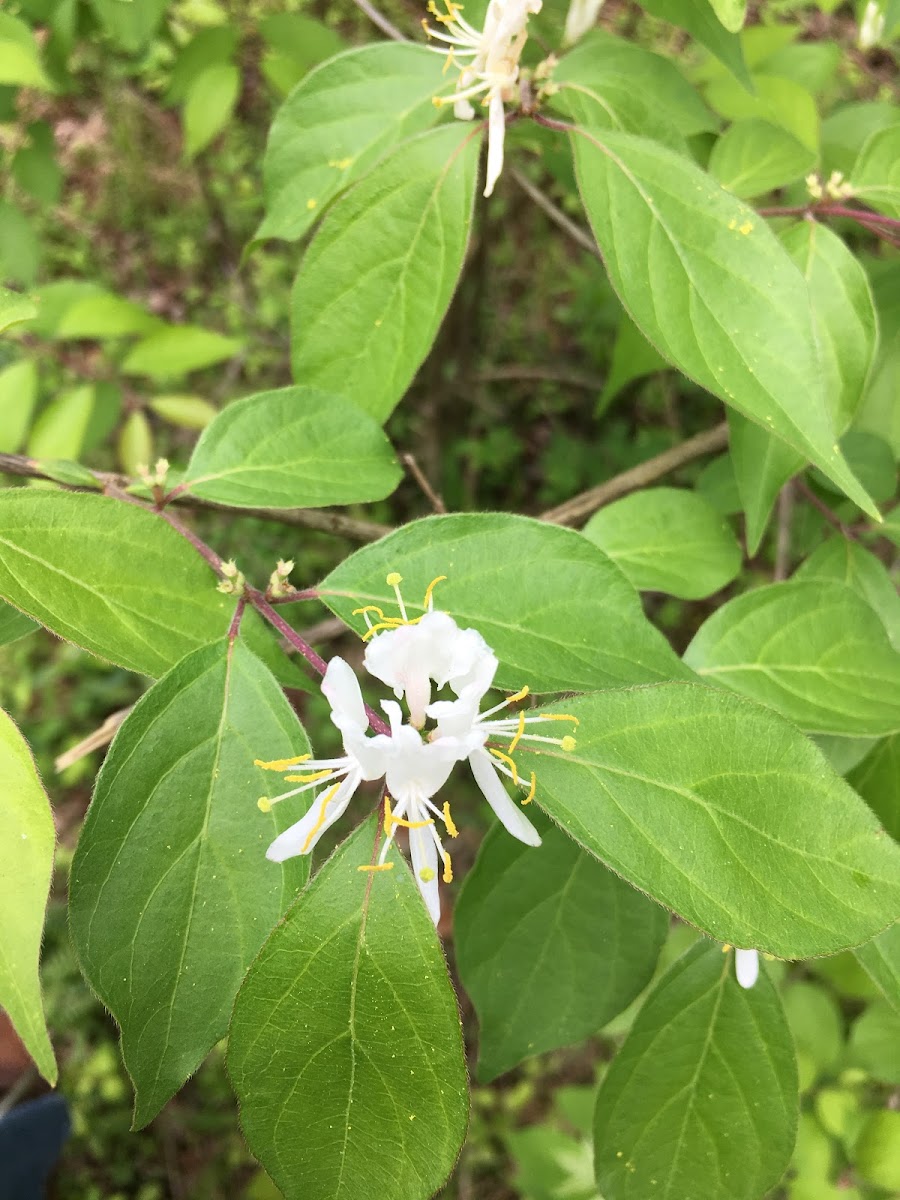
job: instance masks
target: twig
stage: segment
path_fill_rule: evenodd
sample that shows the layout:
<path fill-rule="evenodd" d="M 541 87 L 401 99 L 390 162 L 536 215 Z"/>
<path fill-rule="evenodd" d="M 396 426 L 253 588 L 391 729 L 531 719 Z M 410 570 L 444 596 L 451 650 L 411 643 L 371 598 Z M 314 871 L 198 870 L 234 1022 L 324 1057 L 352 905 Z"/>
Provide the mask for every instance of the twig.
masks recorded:
<path fill-rule="evenodd" d="M 553 368 L 512 364 L 488 369 L 475 374 L 470 378 L 476 383 L 508 382 L 549 382 L 593 392 L 603 391 L 604 381 L 596 377 L 575 372 L 559 371 Z"/>
<path fill-rule="evenodd" d="M 384 33 L 390 38 L 396 41 L 407 41 L 403 34 L 367 0 L 353 0 L 357 7 Z"/>
<path fill-rule="evenodd" d="M 0 1120 L 8 1114 L 38 1080 L 39 1074 L 37 1068 L 32 1065 L 27 1068 L 12 1085 L 5 1095 L 0 1100 Z"/>
<path fill-rule="evenodd" d="M 829 524 L 849 540 L 854 541 L 858 540 L 855 532 L 838 517 L 832 510 L 812 489 L 804 479 L 798 477 L 796 481 L 797 489 L 802 496 L 824 517 Z"/>
<path fill-rule="evenodd" d="M 776 206 L 757 209 L 759 215 L 767 217 L 812 215 L 810 216 L 831 216 L 884 225 L 885 227 L 900 230 L 900 219 L 886 216 L 868 209 L 858 209 L 838 204 L 827 203 L 823 204 L 810 203 L 806 205 L 782 207 Z"/>
<path fill-rule="evenodd" d="M 91 753 L 110 744 L 118 729 L 132 710 L 132 705 L 110 714 L 99 728 L 72 748 L 57 757 L 54 764 L 57 773 L 61 773 Z"/>
<path fill-rule="evenodd" d="M 794 480 L 789 480 L 781 489 L 778 499 L 776 550 L 773 579 L 776 583 L 788 578 L 791 556 L 792 529 L 795 495 Z"/>
<path fill-rule="evenodd" d="M 519 171 L 514 169 L 511 173 L 515 182 L 544 212 L 552 221 L 580 246 L 595 257 L 600 258 L 598 247 L 589 233 L 573 221 L 531 181 Z"/>
<path fill-rule="evenodd" d="M 559 524 L 572 525 L 586 518 L 604 505 L 650 483 L 700 457 L 726 449 L 728 442 L 728 424 L 724 422 L 628 470 L 541 514 L 540 519 Z"/>
<path fill-rule="evenodd" d="M 401 457 L 402 463 L 407 467 L 431 505 L 436 514 L 446 514 L 447 508 L 440 494 L 435 491 L 414 457 L 412 453 L 403 453 Z"/>
<path fill-rule="evenodd" d="M 347 630 L 345 623 L 338 618 L 326 618 L 304 630 L 301 635 L 307 643 L 312 645 L 323 642 L 330 641 L 343 635 Z"/>

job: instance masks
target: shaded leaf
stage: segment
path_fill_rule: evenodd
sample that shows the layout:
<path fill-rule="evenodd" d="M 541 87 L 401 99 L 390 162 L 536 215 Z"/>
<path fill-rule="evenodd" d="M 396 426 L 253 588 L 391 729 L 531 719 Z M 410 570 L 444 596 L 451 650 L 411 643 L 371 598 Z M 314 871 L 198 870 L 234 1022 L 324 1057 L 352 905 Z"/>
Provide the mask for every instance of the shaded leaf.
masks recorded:
<path fill-rule="evenodd" d="M 737 121 L 716 140 L 709 162 L 709 172 L 728 190 L 742 199 L 751 199 L 803 178 L 816 163 L 816 153 L 789 132 L 761 118 L 753 117 Z"/>
<path fill-rule="evenodd" d="M 848 781 L 869 805 L 889 834 L 900 842 L 900 735 L 895 735 L 879 742 L 859 764 L 848 774 Z"/>

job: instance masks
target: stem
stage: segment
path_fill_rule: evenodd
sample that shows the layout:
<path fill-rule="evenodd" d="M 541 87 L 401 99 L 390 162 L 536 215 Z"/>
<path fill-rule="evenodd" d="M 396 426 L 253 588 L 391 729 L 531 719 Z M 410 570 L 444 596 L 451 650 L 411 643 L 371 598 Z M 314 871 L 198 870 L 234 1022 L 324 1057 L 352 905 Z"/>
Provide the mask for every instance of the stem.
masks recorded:
<path fill-rule="evenodd" d="M 552 221 L 583 249 L 595 257 L 600 258 L 599 250 L 590 234 L 571 219 L 535 185 L 520 172 L 514 169 L 511 173 L 515 182 Z M 534 119 L 543 125 L 548 121 L 535 115 Z"/>
<path fill-rule="evenodd" d="M 238 636 L 241 623 L 247 603 L 246 596 L 241 596 L 238 601 L 232 621 L 227 635 L 230 644 L 233 645 Z"/>
<path fill-rule="evenodd" d="M 858 540 L 854 531 L 841 520 L 823 500 L 816 494 L 805 480 L 798 477 L 796 484 L 799 492 L 826 520 L 834 528 L 849 540 L 854 541 Z"/>
<path fill-rule="evenodd" d="M 407 41 L 403 34 L 367 0 L 353 0 L 357 7 L 384 33 L 393 40 L 403 42 Z"/>
<path fill-rule="evenodd" d="M 776 552 L 773 580 L 779 582 L 786 579 L 790 568 L 793 514 L 795 498 L 794 480 L 789 480 L 780 491 L 778 499 L 778 506 Z"/>
<path fill-rule="evenodd" d="M 157 509 L 155 513 L 190 543 L 212 568 L 218 574 L 223 575 L 224 562 L 216 552 L 204 542 L 175 516 L 163 509 Z M 118 498 L 125 497 L 123 492 Z"/>

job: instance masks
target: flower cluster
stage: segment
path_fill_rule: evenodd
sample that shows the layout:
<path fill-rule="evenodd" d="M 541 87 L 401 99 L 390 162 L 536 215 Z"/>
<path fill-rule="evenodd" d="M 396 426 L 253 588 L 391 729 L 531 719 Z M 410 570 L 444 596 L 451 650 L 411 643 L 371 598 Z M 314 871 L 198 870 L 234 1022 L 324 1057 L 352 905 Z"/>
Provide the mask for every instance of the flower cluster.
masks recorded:
<path fill-rule="evenodd" d="M 490 0 L 483 29 L 478 31 L 461 15 L 463 6 L 452 0 L 444 0 L 446 11 L 441 13 L 434 0 L 429 0 L 428 10 L 442 28 L 436 29 L 423 20 L 423 26 L 428 36 L 444 45 L 431 48 L 447 57 L 447 67 L 456 66 L 460 72 L 455 93 L 446 99 L 435 96 L 435 105 L 453 102 L 456 118 L 470 121 L 476 113 L 470 101 L 479 97 L 488 108 L 488 156 L 484 197 L 490 197 L 502 170 L 506 119 L 503 102 L 513 100 L 519 76 L 519 61 L 527 39 L 528 17 L 541 11 L 542 0 Z"/>
<path fill-rule="evenodd" d="M 384 779 L 384 842 L 378 862 L 358 868 L 375 872 L 392 868 L 386 857 L 398 827 L 407 828 L 415 878 L 434 922 L 439 920 L 438 868 L 445 882 L 452 881 L 452 863 L 439 829 L 452 839 L 458 834 L 447 802 L 441 808 L 433 801 L 457 762 L 467 759 L 476 782 L 504 827 L 520 841 L 536 847 L 541 841 L 536 829 L 506 791 L 504 776 L 525 793 L 520 804 L 529 805 L 537 789 L 535 772 L 522 773 L 513 756 L 520 746 L 549 743 L 567 752 L 576 748 L 573 736 L 552 737 L 534 731 L 534 726 L 562 721 L 577 724 L 576 718 L 560 714 L 501 714 L 527 697 L 527 687 L 483 712 L 480 705 L 493 683 L 499 662 L 477 630 L 460 628 L 446 612 L 433 609 L 433 589 L 445 577 L 439 577 L 426 589 L 421 615 L 410 618 L 399 588 L 401 577 L 393 572 L 386 581 L 395 591 L 399 616 L 387 617 L 381 608 L 369 605 L 354 612 L 366 621 L 364 662 L 368 672 L 393 690 L 396 699 L 381 702 L 390 724 L 390 734 L 368 734 L 369 723 L 357 678 L 343 658 L 332 658 L 321 684 L 343 742 L 344 756 L 328 759 L 299 758 L 256 763 L 268 770 L 285 772 L 285 781 L 295 785 L 279 796 L 258 800 L 261 809 L 313 789 L 318 793 L 305 816 L 274 840 L 266 856 L 276 862 L 311 852 L 324 832 L 342 815 L 361 782 Z M 433 691 L 448 688 L 453 699 L 432 699 Z M 400 701 L 406 701 L 409 720 L 405 723 Z"/>

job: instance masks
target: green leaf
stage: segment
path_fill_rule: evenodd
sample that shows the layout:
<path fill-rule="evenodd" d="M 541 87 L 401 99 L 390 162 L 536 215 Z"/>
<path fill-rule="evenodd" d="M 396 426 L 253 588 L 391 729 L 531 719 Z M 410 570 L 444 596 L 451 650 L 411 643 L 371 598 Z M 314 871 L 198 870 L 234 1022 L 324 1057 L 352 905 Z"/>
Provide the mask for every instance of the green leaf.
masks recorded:
<path fill-rule="evenodd" d="M 11 283 L 17 283 L 29 288 L 33 285 L 40 265 L 41 255 L 41 246 L 33 225 L 20 209 L 8 201 L 0 200 L 0 277 Z"/>
<path fill-rule="evenodd" d="M 133 477 L 137 476 L 142 468 L 147 469 L 154 457 L 154 446 L 152 430 L 146 415 L 143 411 L 135 410 L 128 415 L 123 424 L 117 439 L 117 449 L 118 461 L 125 474 Z"/>
<path fill-rule="evenodd" d="M 38 392 L 38 373 L 36 363 L 29 359 L 23 359 L 0 370 L 0 453 L 17 453 L 21 448 L 30 427 Z"/>
<path fill-rule="evenodd" d="M 803 468 L 805 459 L 784 442 L 770 434 L 766 430 L 733 410 L 729 410 L 727 416 L 729 428 L 729 447 L 742 508 L 745 514 L 745 535 L 749 557 L 755 556 L 766 532 L 777 497 L 783 485 Z"/>
<path fill-rule="evenodd" d="M 880 736 L 900 729 L 900 654 L 892 648 L 878 614 L 850 587 L 842 583 L 816 579 L 764 586 L 728 601 L 703 624 L 684 654 L 685 662 L 703 678 L 769 705 L 807 731 L 845 735 Z"/>
<path fill-rule="evenodd" d="M 854 1021 L 848 1046 L 847 1062 L 851 1065 L 861 1067 L 874 1079 L 887 1084 L 900 1085 L 900 1014 L 886 1002 L 876 1001 L 868 1006 L 864 1012 Z"/>
<path fill-rule="evenodd" d="M 384 43 L 351 50 L 313 71 L 302 80 L 277 113 L 270 132 L 264 164 L 266 215 L 256 237 L 295 240 L 305 233 L 339 192 L 358 180 L 394 145 L 432 126 L 439 117 L 431 98 L 450 89 L 447 78 L 442 76 L 440 59 L 423 47 L 404 43 Z"/>
<path fill-rule="evenodd" d="M 53 131 L 45 121 L 37 121 L 28 126 L 28 145 L 22 145 L 16 153 L 12 165 L 12 173 L 19 187 L 46 205 L 52 206 L 59 202 L 63 183 L 63 172 L 56 160 L 56 149 Z"/>
<path fill-rule="evenodd" d="M 831 771 L 820 751 L 777 714 L 723 691 L 695 684 L 672 683 L 603 692 L 566 701 L 566 710 L 580 719 L 576 750 L 567 754 L 550 747 L 536 765 L 538 802 L 571 836 L 635 886 L 716 939 L 790 958 L 832 953 L 861 943 L 892 921 L 900 903 L 900 849 L 880 833 L 877 821 L 848 785 Z"/>
<path fill-rule="evenodd" d="M 726 189 L 742 199 L 751 199 L 803 178 L 816 163 L 816 154 L 786 130 L 761 118 L 753 117 L 737 121 L 716 141 L 709 162 L 709 171 Z"/>
<path fill-rule="evenodd" d="M 96 495 L 12 489 L 0 493 L 0 596 L 63 638 L 127 669 L 152 676 L 160 676 L 190 651 L 224 634 L 233 615 L 234 601 L 216 592 L 214 576 L 185 540 L 159 518 L 139 507 Z"/>
<path fill-rule="evenodd" d="M 623 312 L 619 324 L 610 364 L 605 383 L 597 402 L 596 416 L 601 416 L 620 392 L 633 381 L 666 369 L 669 365 L 636 327 L 627 313 Z"/>
<path fill-rule="evenodd" d="M 726 76 L 712 81 L 706 91 L 706 98 L 711 107 L 729 121 L 756 119 L 783 128 L 813 154 L 818 156 L 820 133 L 818 115 L 814 98 L 806 89 L 789 79 L 763 74 L 753 74 L 753 93 L 736 80 Z"/>
<path fill-rule="evenodd" d="M 0 285 L 0 332 L 19 323 L 32 320 L 37 314 L 37 306 L 30 298 Z"/>
<path fill-rule="evenodd" d="M 23 637 L 39 628 L 37 624 L 16 609 L 0 601 L 0 646 L 9 644 Z"/>
<path fill-rule="evenodd" d="M 836 450 L 834 429 L 821 387 L 816 336 L 805 282 L 765 223 L 688 160 L 642 139 L 610 131 L 596 137 L 582 131 L 573 134 L 579 185 L 611 282 L 637 325 L 652 344 L 687 375 L 808 457 L 874 517 L 874 507 Z"/>
<path fill-rule="evenodd" d="M 240 95 L 241 77 L 239 69 L 230 63 L 217 63 L 207 67 L 192 80 L 187 90 L 184 106 L 185 154 L 188 158 L 194 157 L 209 145 L 229 123 Z"/>
<path fill-rule="evenodd" d="M 712 7 L 723 26 L 729 31 L 733 33 L 739 32 L 743 26 L 746 18 L 747 0 L 711 0 Z"/>
<path fill-rule="evenodd" d="M 292 367 L 295 378 L 303 384 L 342 395 L 379 419 L 386 418 L 399 402 L 434 340 L 456 286 L 462 267 L 471 223 L 480 144 L 479 127 L 455 121 L 399 146 L 330 210 L 303 259 L 292 294 Z M 340 329 L 343 353 L 335 354 L 335 329 Z"/>
<path fill-rule="evenodd" d="M 889 573 L 880 560 L 858 543 L 836 535 L 830 538 L 816 549 L 801 565 L 792 577 L 796 580 L 815 579 L 835 579 L 854 589 L 880 617 L 895 649 L 900 649 L 900 597 Z"/>
<path fill-rule="evenodd" d="M 890 444 L 880 434 L 858 429 L 852 429 L 841 438 L 841 448 L 848 464 L 876 502 L 884 503 L 894 498 L 897 488 L 897 460 Z M 814 477 L 817 483 L 834 493 L 834 485 L 815 472 Z"/>
<path fill-rule="evenodd" d="M 268 80 L 285 96 L 310 69 L 340 53 L 347 48 L 345 40 L 334 30 L 315 18 L 301 13 L 275 13 L 259 22 L 259 32 L 271 50 L 263 58 L 261 69 Z"/>
<path fill-rule="evenodd" d="M 93 384 L 83 384 L 56 397 L 41 411 L 31 430 L 28 440 L 28 452 L 31 457 L 39 459 L 77 459 L 82 451 L 95 400 L 95 390 Z"/>
<path fill-rule="evenodd" d="M 179 326 L 161 330 L 136 344 L 122 364 L 122 370 L 128 374 L 144 375 L 154 380 L 177 378 L 233 358 L 243 346 L 240 341 L 199 327 Z"/>
<path fill-rule="evenodd" d="M 900 735 L 895 735 L 879 742 L 862 761 L 848 774 L 848 781 L 869 805 L 887 831 L 895 840 L 900 841 Z"/>
<path fill-rule="evenodd" d="M 854 952 L 859 961 L 897 1013 L 900 1014 L 900 924 L 894 924 L 871 941 L 857 948 Z"/>
<path fill-rule="evenodd" d="M 895 1195 L 900 1189 L 900 1112 L 888 1109 L 869 1113 L 854 1146 L 854 1164 L 864 1180 Z"/>
<path fill-rule="evenodd" d="M 437 575 L 449 576 L 438 585 L 436 606 L 449 612 L 461 625 L 478 628 L 499 658 L 498 686 L 517 690 L 526 684 L 534 691 L 587 690 L 616 683 L 691 677 L 659 632 L 644 619 L 637 595 L 615 564 L 578 533 L 523 517 L 501 514 L 473 514 L 434 517 L 414 522 L 345 559 L 320 585 L 320 596 L 349 627 L 363 631 L 362 620 L 351 611 L 365 604 L 378 604 L 388 613 L 397 607 L 393 591 L 385 576 L 397 570 L 402 576 L 406 606 L 411 616 L 424 611 L 418 599 Z"/>
<path fill-rule="evenodd" d="M 248 966 L 308 872 L 308 859 L 294 861 L 290 876 L 264 858 L 268 842 L 298 814 L 261 815 L 254 802 L 266 785 L 253 759 L 289 758 L 308 752 L 308 741 L 274 678 L 242 643 L 222 641 L 193 652 L 144 695 L 120 728 L 102 768 L 73 863 L 69 913 L 74 942 L 84 974 L 121 1027 L 123 1056 L 136 1090 L 135 1127 L 145 1126 L 226 1033 L 235 995 Z"/>
<path fill-rule="evenodd" d="M 216 418 L 219 410 L 209 401 L 198 396 L 172 394 L 158 396 L 149 401 L 148 407 L 163 420 L 178 427 L 193 430 L 203 430 Z"/>
<path fill-rule="evenodd" d="M 473 1001 L 480 1023 L 478 1079 L 488 1082 L 530 1056 L 583 1040 L 621 1012 L 649 983 L 669 926 L 667 914 L 617 877 L 547 820 L 539 816 L 536 822 L 543 840 L 539 848 L 524 846 L 497 824 L 483 841 L 476 864 L 466 878 L 454 914 L 455 945 L 461 982 Z"/>
<path fill-rule="evenodd" d="M 0 953 L 0 1002 L 44 1078 L 53 1086 L 57 1080 L 57 1067 L 44 1020 L 39 978 L 40 947 L 53 864 L 55 833 L 51 810 L 29 748 L 11 719 L 0 709 L 0 794 L 3 798 L 3 836 L 0 840 L 0 917 L 4 930 Z"/>
<path fill-rule="evenodd" d="M 134 54 L 144 48 L 153 36 L 171 0 L 100 0 L 89 0 L 103 31 L 121 48 Z"/>
<path fill-rule="evenodd" d="M 763 971 L 754 988 L 743 989 L 736 983 L 731 956 L 701 942 L 676 962 L 644 1004 L 627 1039 L 605 1075 L 598 1097 L 595 1124 L 595 1163 L 599 1187 L 608 1200 L 645 1200 L 651 1196 L 694 1197 L 706 1200 L 757 1200 L 777 1183 L 788 1164 L 793 1147 L 798 1108 L 797 1075 L 791 1038 L 776 992 Z"/>
<path fill-rule="evenodd" d="M 238 49 L 238 37 L 236 28 L 228 23 L 201 30 L 180 50 L 173 66 L 165 99 L 167 104 L 179 104 L 184 102 L 192 83 L 207 67 L 228 62 Z"/>
<path fill-rule="evenodd" d="M 900 220 L 900 124 L 894 124 L 875 132 L 867 139 L 853 168 L 851 179 L 855 195 L 880 212 Z"/>
<path fill-rule="evenodd" d="M 378 821 L 368 820 L 350 837 L 323 867 L 271 935 L 247 975 L 236 1002 L 229 1036 L 228 1068 L 241 1104 L 241 1121 L 249 1146 L 289 1200 L 368 1200 L 381 1194 L 395 1200 L 427 1200 L 447 1179 L 463 1141 L 467 1122 L 467 1086 L 459 1017 L 438 938 L 408 869 L 395 848 L 389 853 L 390 871 L 373 875 L 357 868 L 371 862 Z"/>
<path fill-rule="evenodd" d="M 864 144 L 873 133 L 888 126 L 900 123 L 900 114 L 895 104 L 869 101 L 843 105 L 824 120 L 821 129 L 822 162 L 823 174 L 827 176 L 834 170 L 840 170 L 847 178 L 852 176 L 855 163 Z"/>
<path fill-rule="evenodd" d="M 395 489 L 401 477 L 390 444 L 375 420 L 342 399 L 308 387 L 292 387 L 258 394 L 228 405 L 207 427 L 196 446 L 182 485 L 196 496 L 238 507 L 293 508 L 348 504 L 385 498 Z"/>
<path fill-rule="evenodd" d="M 642 7 L 651 14 L 681 27 L 688 31 L 695 40 L 705 47 L 748 88 L 752 87 L 751 78 L 747 69 L 740 38 L 722 26 L 708 0 L 642 0 Z"/>
<path fill-rule="evenodd" d="M 840 1058 L 844 1044 L 843 1018 L 839 1007 L 831 993 L 813 983 L 795 982 L 785 989 L 782 998 L 786 1018 L 790 1028 L 798 1054 L 810 1064 L 811 1082 L 832 1070 Z"/>
<path fill-rule="evenodd" d="M 718 591 L 739 575 L 742 561 L 740 548 L 728 523 L 699 495 L 690 491 L 663 487 L 646 489 L 602 508 L 588 522 L 582 532 L 617 564 L 636 589 L 663 592 L 686 599 L 699 599 Z"/>
<path fill-rule="evenodd" d="M 53 85 L 46 74 L 41 62 L 40 53 L 32 32 L 24 22 L 6 13 L 0 12 L 0 85 L 30 87 L 53 92 Z"/>
<path fill-rule="evenodd" d="M 115 294 L 101 291 L 76 300 L 72 305 L 66 308 L 55 328 L 53 336 L 61 340 L 76 339 L 89 339 L 106 340 L 136 334 L 146 334 L 160 327 L 162 322 L 139 305 Z"/>
<path fill-rule="evenodd" d="M 698 493 L 718 512 L 723 516 L 732 515 L 742 511 L 731 454 L 725 453 L 709 461 L 697 477 L 695 487 Z"/>

